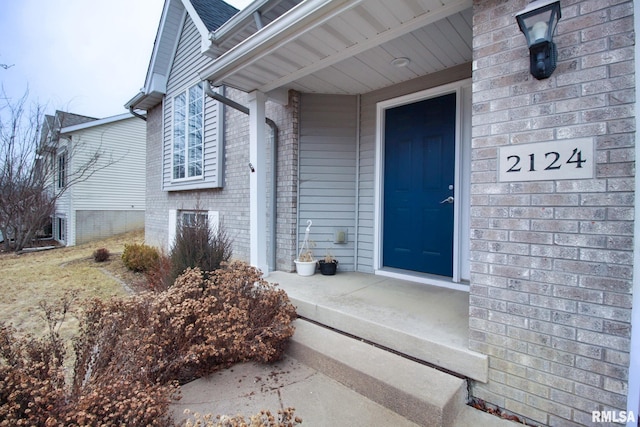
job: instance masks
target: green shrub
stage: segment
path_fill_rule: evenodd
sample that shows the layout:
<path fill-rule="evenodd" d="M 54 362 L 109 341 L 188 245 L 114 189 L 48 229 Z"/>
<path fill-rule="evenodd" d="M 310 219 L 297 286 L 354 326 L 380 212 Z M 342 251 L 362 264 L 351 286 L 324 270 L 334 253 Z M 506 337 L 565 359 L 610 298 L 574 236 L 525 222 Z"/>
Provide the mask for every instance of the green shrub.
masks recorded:
<path fill-rule="evenodd" d="M 93 253 L 93 257 L 96 263 L 97 262 L 104 262 L 108 260 L 110 256 L 110 253 L 108 249 L 104 248 L 98 248 L 100 249 L 96 249 Z"/>
<path fill-rule="evenodd" d="M 171 283 L 188 268 L 197 268 L 206 273 L 219 269 L 222 263 L 230 261 L 232 254 L 232 241 L 221 223 L 215 232 L 211 230 L 206 219 L 197 215 L 195 223 L 190 225 L 180 224 L 175 241 L 170 253 L 171 265 Z"/>
<path fill-rule="evenodd" d="M 125 266 L 129 269 L 136 272 L 146 272 L 153 268 L 157 265 L 159 257 L 159 253 L 156 248 L 142 244 L 126 244 L 122 255 L 122 259 Z"/>

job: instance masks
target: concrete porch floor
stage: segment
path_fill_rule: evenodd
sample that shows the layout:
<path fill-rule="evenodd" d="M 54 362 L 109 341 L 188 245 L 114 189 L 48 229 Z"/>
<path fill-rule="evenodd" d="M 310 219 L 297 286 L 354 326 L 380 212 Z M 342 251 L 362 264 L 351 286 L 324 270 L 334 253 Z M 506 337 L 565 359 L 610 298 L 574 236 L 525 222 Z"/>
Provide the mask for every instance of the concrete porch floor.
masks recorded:
<path fill-rule="evenodd" d="M 468 318 L 469 296 L 467 292 L 432 286 L 377 275 L 354 272 L 339 272 L 333 276 L 324 276 L 317 273 L 313 276 L 303 277 L 293 273 L 277 271 L 270 273 L 266 280 L 278 284 L 290 297 L 300 316 L 313 321 L 391 349 L 468 378 L 483 382 L 488 379 L 488 361 L 487 356 L 468 350 Z"/>

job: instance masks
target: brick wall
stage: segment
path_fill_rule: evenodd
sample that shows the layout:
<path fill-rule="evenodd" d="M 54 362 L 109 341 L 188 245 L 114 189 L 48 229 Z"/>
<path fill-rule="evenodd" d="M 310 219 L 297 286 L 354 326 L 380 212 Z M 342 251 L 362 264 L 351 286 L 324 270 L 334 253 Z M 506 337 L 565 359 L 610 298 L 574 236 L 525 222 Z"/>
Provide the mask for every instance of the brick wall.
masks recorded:
<path fill-rule="evenodd" d="M 633 3 L 629 1 L 561 1 L 562 15 L 555 38 L 558 48 L 558 67 L 550 79 L 539 81 L 530 75 L 526 42 L 515 21 L 515 14 L 526 6 L 527 0 L 474 0 L 473 118 L 471 216 L 470 349 L 489 355 L 490 377 L 488 384 L 474 383 L 471 389 L 474 396 L 533 421 L 554 426 L 591 425 L 591 410 L 626 410 L 632 286 L 634 171 L 634 38 Z M 567 140 L 577 138 L 593 138 L 596 149 L 596 179 L 522 182 L 497 182 L 497 148 L 514 144 Z"/>
<path fill-rule="evenodd" d="M 167 207 L 165 201 L 166 195 L 161 191 L 162 179 L 162 105 L 160 104 L 147 112 L 146 162 L 145 223 L 145 243 L 164 249 L 167 247 L 168 225 Z"/>
<path fill-rule="evenodd" d="M 224 188 L 195 191 L 164 191 L 161 187 L 162 107 L 158 106 L 148 112 L 147 131 L 147 181 L 145 229 L 145 238 L 147 243 L 166 249 L 168 234 L 168 210 L 195 209 L 197 205 L 201 210 L 220 211 L 220 219 L 233 241 L 233 258 L 249 261 L 250 247 L 249 222 L 249 125 L 248 116 L 230 107 L 226 107 L 225 134 Z M 278 159 L 278 203 L 277 269 L 292 271 L 292 261 L 295 256 L 295 234 L 298 130 L 297 132 L 298 95 L 292 91 L 287 107 L 271 102 L 267 103 L 267 116 L 276 122 L 279 130 Z M 247 106 L 247 95 L 240 91 L 228 89 L 226 96 Z"/>

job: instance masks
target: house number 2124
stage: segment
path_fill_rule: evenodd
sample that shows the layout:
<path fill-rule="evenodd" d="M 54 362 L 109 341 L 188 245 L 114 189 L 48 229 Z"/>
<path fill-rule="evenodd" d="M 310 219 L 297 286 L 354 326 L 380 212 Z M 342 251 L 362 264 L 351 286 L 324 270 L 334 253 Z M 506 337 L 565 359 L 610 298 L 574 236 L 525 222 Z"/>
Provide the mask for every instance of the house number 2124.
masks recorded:
<path fill-rule="evenodd" d="M 578 139 L 508 146 L 499 148 L 499 181 L 526 181 L 594 178 L 594 150 L 593 139 Z"/>

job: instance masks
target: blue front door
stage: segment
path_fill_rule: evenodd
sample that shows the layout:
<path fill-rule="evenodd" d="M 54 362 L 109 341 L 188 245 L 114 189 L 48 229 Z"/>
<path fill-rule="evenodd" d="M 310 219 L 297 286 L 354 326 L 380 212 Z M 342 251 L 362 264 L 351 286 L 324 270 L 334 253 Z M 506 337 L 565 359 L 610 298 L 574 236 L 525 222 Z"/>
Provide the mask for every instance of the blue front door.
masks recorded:
<path fill-rule="evenodd" d="M 385 110 L 385 133 L 383 231 L 383 266 L 452 277 L 453 265 L 454 200 L 456 95 L 449 94 L 439 97 Z"/>

